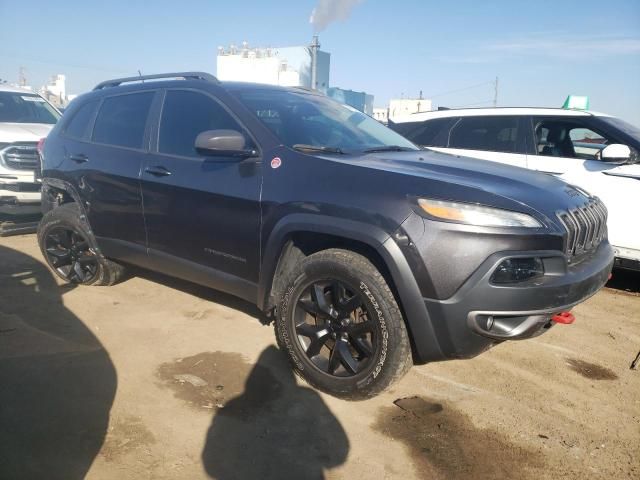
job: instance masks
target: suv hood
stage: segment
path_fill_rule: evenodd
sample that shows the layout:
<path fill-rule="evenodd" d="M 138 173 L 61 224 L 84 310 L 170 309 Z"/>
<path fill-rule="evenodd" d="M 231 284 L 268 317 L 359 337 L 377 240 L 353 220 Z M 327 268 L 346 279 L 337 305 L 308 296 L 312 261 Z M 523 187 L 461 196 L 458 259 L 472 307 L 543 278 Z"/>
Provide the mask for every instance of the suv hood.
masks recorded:
<path fill-rule="evenodd" d="M 36 142 L 42 138 L 47 136 L 53 127 L 53 124 L 27 123 L 18 123 L 0 122 L 0 143 L 27 142 Z"/>
<path fill-rule="evenodd" d="M 414 152 L 389 152 L 370 154 L 351 158 L 351 162 L 366 168 L 370 168 L 432 180 L 431 184 L 417 183 L 419 191 L 408 191 L 407 194 L 427 196 L 464 202 L 472 198 L 474 202 L 527 212 L 533 210 L 555 220 L 556 212 L 582 206 L 590 197 L 588 193 L 572 186 L 554 176 L 522 168 L 489 161 L 425 150 Z M 332 155 L 331 160 L 343 160 Z"/>

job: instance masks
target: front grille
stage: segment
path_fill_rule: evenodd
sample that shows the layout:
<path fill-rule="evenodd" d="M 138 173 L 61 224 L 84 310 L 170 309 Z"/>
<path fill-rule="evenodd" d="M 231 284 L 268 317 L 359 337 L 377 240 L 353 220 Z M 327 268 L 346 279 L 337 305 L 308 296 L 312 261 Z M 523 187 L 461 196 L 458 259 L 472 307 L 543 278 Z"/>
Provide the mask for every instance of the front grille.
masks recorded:
<path fill-rule="evenodd" d="M 4 164 L 8 168 L 18 170 L 25 170 L 34 171 L 40 168 L 40 158 L 37 149 L 37 144 L 34 142 L 24 142 L 11 144 L 0 151 L 0 156 Z"/>
<path fill-rule="evenodd" d="M 592 199 L 580 207 L 558 213 L 559 218 L 563 224 L 567 232 L 567 239 L 565 249 L 565 253 L 571 258 L 583 255 L 596 249 L 607 234 L 607 210 L 603 203 L 597 199 Z"/>

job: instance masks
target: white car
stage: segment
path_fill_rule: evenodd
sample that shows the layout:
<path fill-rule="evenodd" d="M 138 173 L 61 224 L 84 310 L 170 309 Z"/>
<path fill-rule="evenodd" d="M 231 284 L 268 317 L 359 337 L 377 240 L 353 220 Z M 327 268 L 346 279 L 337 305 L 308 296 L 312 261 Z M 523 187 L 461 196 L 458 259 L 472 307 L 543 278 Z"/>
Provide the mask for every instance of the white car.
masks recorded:
<path fill-rule="evenodd" d="M 60 117 L 59 111 L 41 96 L 25 89 L 0 84 L 0 214 L 30 214 L 39 212 L 41 200 L 40 166 L 40 160 L 37 148 L 38 141 L 46 136 Z"/>
<path fill-rule="evenodd" d="M 609 212 L 608 229 L 610 242 L 615 248 L 617 266 L 640 271 L 640 223 L 637 219 L 636 209 L 640 203 L 640 129 L 614 117 L 597 112 L 547 108 L 480 108 L 476 109 L 444 110 L 413 114 L 400 119 L 389 126 L 415 143 L 438 151 L 514 165 L 560 176 L 564 180 L 597 196 L 605 203 Z M 579 214 L 575 221 L 580 221 Z"/>

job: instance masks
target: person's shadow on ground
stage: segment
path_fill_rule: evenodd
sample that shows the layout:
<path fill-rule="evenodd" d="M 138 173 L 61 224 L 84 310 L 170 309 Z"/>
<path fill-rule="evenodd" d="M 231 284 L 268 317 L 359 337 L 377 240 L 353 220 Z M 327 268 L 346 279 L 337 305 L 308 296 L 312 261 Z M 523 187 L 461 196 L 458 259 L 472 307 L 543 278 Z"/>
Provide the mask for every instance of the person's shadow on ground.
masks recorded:
<path fill-rule="evenodd" d="M 219 480 L 242 479 L 324 479 L 324 470 L 345 463 L 349 449 L 349 441 L 343 428 L 316 391 L 296 385 L 293 373 L 282 352 L 272 346 L 264 351 L 249 375 L 244 393 L 227 403 L 216 415 L 208 432 L 202 458 L 206 473 Z"/>
<path fill-rule="evenodd" d="M 42 264 L 29 256 L 0 245 L 0 479 L 48 479 L 74 480 L 84 478 L 102 445 L 107 431 L 109 415 L 116 389 L 116 372 L 107 352 L 82 321 L 64 306 L 61 296 L 63 289 L 57 285 L 51 272 Z"/>

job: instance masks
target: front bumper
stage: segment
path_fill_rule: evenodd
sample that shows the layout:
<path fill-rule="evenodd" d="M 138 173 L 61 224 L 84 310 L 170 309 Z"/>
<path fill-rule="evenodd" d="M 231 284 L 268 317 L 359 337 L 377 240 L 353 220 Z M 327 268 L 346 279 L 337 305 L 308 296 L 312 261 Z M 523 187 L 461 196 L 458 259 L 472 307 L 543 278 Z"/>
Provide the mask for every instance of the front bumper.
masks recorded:
<path fill-rule="evenodd" d="M 558 251 L 532 251 L 495 253 L 485 260 L 454 295 L 444 300 L 425 298 L 424 302 L 435 329 L 441 349 L 446 358 L 470 358 L 505 340 L 529 338 L 541 334 L 553 325 L 551 318 L 554 314 L 568 310 L 592 296 L 607 282 L 613 265 L 613 249 L 605 240 L 590 257 L 575 265 L 566 266 L 563 254 Z M 515 257 L 544 257 L 546 273 L 543 277 L 521 283 L 506 285 L 495 285 L 490 282 L 491 275 L 503 260 Z"/>
<path fill-rule="evenodd" d="M 640 250 L 621 247 L 614 246 L 615 262 L 614 267 L 621 268 L 629 270 L 640 271 Z"/>
<path fill-rule="evenodd" d="M 30 210 L 28 209 L 39 208 L 41 201 L 41 182 L 26 182 L 20 181 L 6 182 L 0 182 L 0 209 L 13 212 L 23 209 Z"/>

